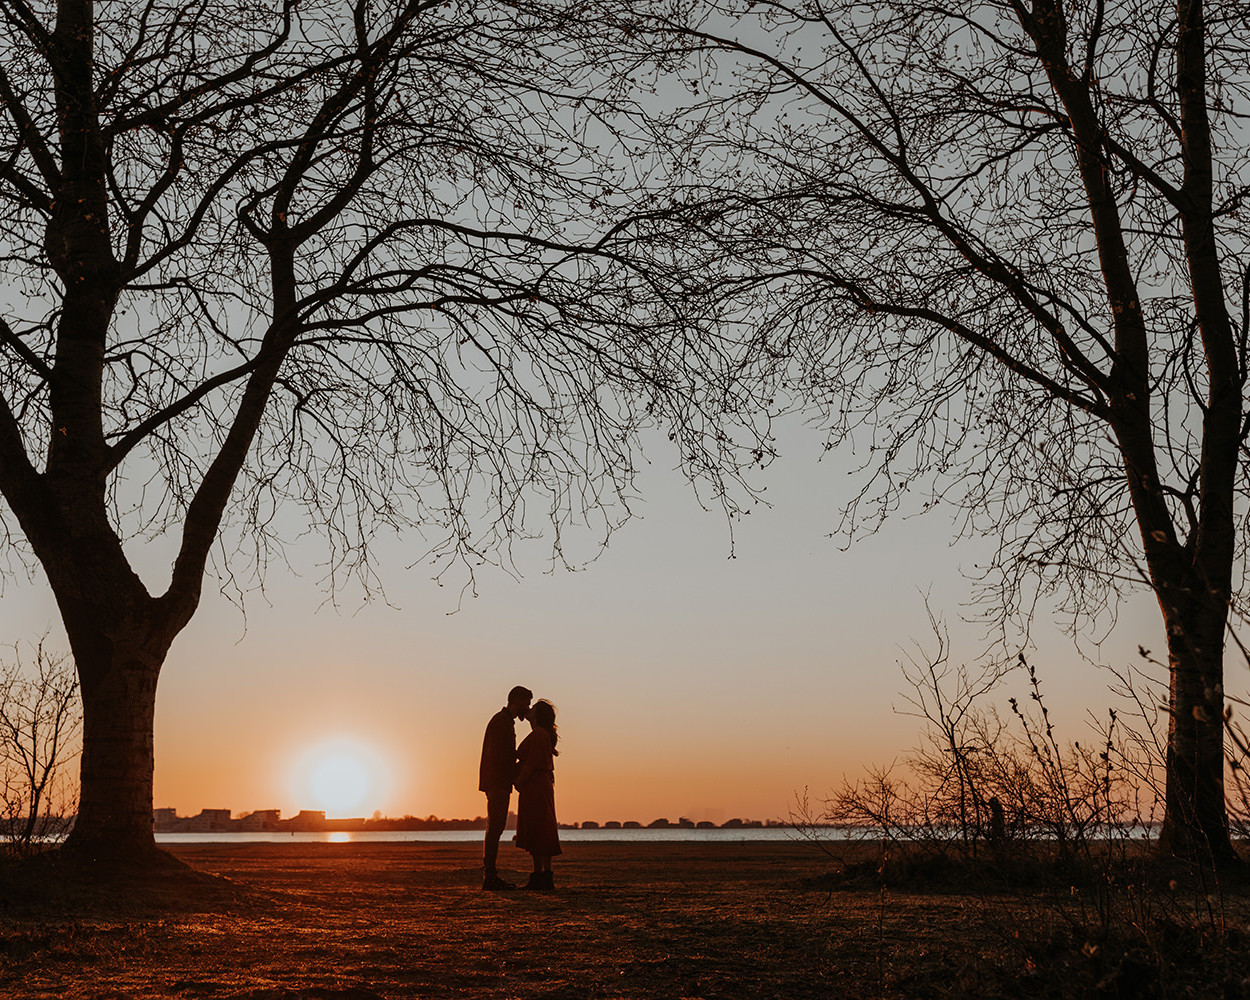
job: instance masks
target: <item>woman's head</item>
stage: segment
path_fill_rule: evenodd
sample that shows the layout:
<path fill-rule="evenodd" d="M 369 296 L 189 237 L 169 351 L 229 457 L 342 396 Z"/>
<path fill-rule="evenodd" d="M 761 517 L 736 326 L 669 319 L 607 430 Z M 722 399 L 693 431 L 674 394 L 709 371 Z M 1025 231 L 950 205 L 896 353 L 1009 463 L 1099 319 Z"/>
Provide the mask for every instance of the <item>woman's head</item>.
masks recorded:
<path fill-rule="evenodd" d="M 528 713 L 528 717 L 532 725 L 543 729 L 550 735 L 553 752 L 559 754 L 555 749 L 558 738 L 557 729 L 555 724 L 556 712 L 553 704 L 544 699 L 540 699 L 531 706 Z"/>

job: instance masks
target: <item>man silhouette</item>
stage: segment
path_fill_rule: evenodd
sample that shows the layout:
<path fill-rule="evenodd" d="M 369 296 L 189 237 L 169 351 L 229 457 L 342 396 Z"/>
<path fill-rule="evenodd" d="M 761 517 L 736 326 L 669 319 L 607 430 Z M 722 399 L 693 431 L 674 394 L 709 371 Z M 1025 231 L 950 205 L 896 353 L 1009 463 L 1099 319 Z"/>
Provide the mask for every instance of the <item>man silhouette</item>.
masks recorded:
<path fill-rule="evenodd" d="M 479 774 L 479 788 L 487 797 L 487 826 L 484 843 L 484 890 L 497 891 L 515 889 L 516 885 L 500 878 L 497 871 L 497 859 L 499 840 L 506 825 L 513 782 L 517 771 L 515 720 L 525 716 L 533 697 L 532 691 L 522 686 L 516 686 L 509 692 L 506 706 L 489 719 L 485 732 Z"/>

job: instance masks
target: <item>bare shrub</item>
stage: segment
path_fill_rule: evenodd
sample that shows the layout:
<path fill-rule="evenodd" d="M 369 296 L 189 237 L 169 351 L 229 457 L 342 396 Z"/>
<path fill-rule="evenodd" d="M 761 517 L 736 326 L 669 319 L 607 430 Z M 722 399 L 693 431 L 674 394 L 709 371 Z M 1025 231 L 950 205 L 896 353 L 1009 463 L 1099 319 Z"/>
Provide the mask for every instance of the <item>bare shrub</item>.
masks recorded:
<path fill-rule="evenodd" d="M 14 645 L 14 661 L 0 665 L 0 844 L 11 854 L 26 854 L 38 845 L 63 838 L 72 824 L 77 802 L 77 785 L 73 773 L 65 767 L 79 755 L 82 721 L 76 673 L 70 656 L 47 649 L 43 638 L 33 646 L 33 655 L 23 658 L 21 647 Z"/>
<path fill-rule="evenodd" d="M 881 838 L 885 843 L 908 843 L 976 857 L 988 846 L 999 855 L 1007 844 L 1044 843 L 1060 862 L 1090 861 L 1095 853 L 1103 855 L 1111 843 L 1148 839 L 1161 808 L 1161 790 L 1154 780 L 1163 768 L 1159 744 L 1135 726 L 1126 725 L 1116 708 L 1108 708 L 1106 716 L 1089 715 L 1090 739 L 1062 741 L 1056 733 L 1037 670 L 1022 653 L 1013 664 L 991 663 L 971 667 L 950 662 L 947 628 L 930 615 L 937 648 L 927 653 L 921 647 L 902 664 L 907 710 L 924 722 L 917 747 L 890 767 L 870 767 L 864 777 L 846 781 L 826 798 L 816 820 L 844 828 L 851 837 Z M 1008 713 L 985 702 L 1009 674 L 1027 678 L 1026 695 L 1007 699 Z M 1148 716 L 1150 703 L 1139 700 L 1128 714 L 1133 721 Z"/>
<path fill-rule="evenodd" d="M 925 722 L 917 747 L 888 767 L 871 767 L 858 779 L 847 779 L 816 805 L 801 794 L 793 818 L 839 867 L 809 882 L 832 891 L 868 880 L 879 887 L 883 909 L 896 890 L 950 889 L 978 897 L 985 927 L 1000 937 L 1003 954 L 978 972 L 980 995 L 999 995 L 996 976 L 1015 978 L 1022 967 L 1032 979 L 1034 995 L 1139 996 L 1214 995 L 1190 991 L 1200 974 L 1203 984 L 1242 981 L 1246 962 L 1243 933 L 1224 906 L 1228 890 L 1242 885 L 1246 873 L 1218 865 L 1221 855 L 1172 857 L 1158 849 L 1163 808 L 1168 691 L 1148 666 L 1159 666 L 1144 649 L 1143 664 L 1115 671 L 1109 693 L 1116 703 L 1103 715 L 1089 714 L 1087 739 L 1063 739 L 1047 704 L 1038 670 L 1022 655 L 1014 663 L 968 667 L 951 663 L 946 628 L 931 617 L 937 647 L 920 649 L 902 664 L 908 710 Z M 1228 711 L 1230 786 L 1230 816 L 1238 819 L 1233 833 L 1244 835 L 1250 818 L 1250 736 Z M 879 851 L 857 850 L 827 836 L 830 824 L 854 841 L 879 843 Z M 990 699 L 1022 681 L 1023 690 L 1000 711 Z M 1157 993 L 1141 993 L 1143 982 L 1159 983 Z"/>

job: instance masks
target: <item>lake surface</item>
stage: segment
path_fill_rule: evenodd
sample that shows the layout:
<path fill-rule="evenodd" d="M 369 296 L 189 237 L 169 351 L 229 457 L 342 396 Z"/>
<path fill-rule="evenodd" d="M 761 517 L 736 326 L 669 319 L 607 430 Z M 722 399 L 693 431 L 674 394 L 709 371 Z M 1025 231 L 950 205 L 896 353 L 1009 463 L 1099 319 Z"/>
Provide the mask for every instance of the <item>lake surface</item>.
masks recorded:
<path fill-rule="evenodd" d="M 155 833 L 157 844 L 268 842 L 275 843 L 325 842 L 336 843 L 430 842 L 480 842 L 484 836 L 483 830 L 415 830 L 411 831 L 355 831 L 307 832 Z M 563 842 L 720 842 L 796 841 L 810 839 L 805 832 L 783 827 L 730 829 L 560 829 L 559 834 Z M 842 839 L 841 830 L 820 830 L 822 839 Z M 505 844 L 511 840 L 514 831 L 508 830 L 502 839 Z"/>

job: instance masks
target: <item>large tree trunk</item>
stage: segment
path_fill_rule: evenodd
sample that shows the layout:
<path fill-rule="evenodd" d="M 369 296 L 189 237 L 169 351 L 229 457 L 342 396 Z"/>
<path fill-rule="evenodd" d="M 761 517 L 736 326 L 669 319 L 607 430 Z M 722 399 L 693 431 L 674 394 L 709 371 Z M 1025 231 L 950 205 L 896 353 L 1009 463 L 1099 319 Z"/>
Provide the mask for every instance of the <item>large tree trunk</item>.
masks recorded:
<path fill-rule="evenodd" d="M 65 848 L 94 857 L 130 855 L 154 848 L 153 823 L 153 782 L 154 766 L 153 727 L 159 666 L 133 660 L 110 666 L 90 687 L 82 683 L 83 733 L 80 801 L 77 820 Z"/>
<path fill-rule="evenodd" d="M 154 720 L 157 680 L 172 637 L 162 623 L 141 618 L 136 622 L 131 619 L 115 629 L 70 628 L 79 674 L 84 719 L 79 812 L 65 849 L 91 858 L 130 857 L 155 849 L 153 829 Z M 96 642 L 82 642 L 83 631 L 96 631 Z"/>
<path fill-rule="evenodd" d="M 172 601 L 150 598 L 129 573 L 109 572 L 106 561 L 49 559 L 49 580 L 57 596 L 78 672 L 83 711 L 83 739 L 80 766 L 81 781 L 78 815 L 65 849 L 88 859 L 138 858 L 155 850 L 153 827 L 154 721 L 158 677 L 172 641 L 190 616 L 189 611 L 171 615 Z M 99 557 L 107 548 L 100 544 L 92 549 Z M 84 580 L 94 580 L 94 586 L 83 587 Z"/>
<path fill-rule="evenodd" d="M 1170 716 L 1166 766 L 1165 816 L 1160 838 L 1160 848 L 1176 855 L 1224 863 L 1237 857 L 1230 840 L 1225 802 L 1224 757 L 1223 637 L 1228 608 L 1205 588 L 1194 596 L 1192 609 L 1163 608 L 1168 631 L 1170 682 L 1169 712 Z"/>
<path fill-rule="evenodd" d="M 1190 858 L 1220 862 L 1236 858 L 1229 835 L 1224 793 L 1223 658 L 1234 552 L 1233 475 L 1237 459 L 1235 448 L 1226 447 L 1230 428 L 1240 419 L 1238 410 L 1228 404 L 1226 390 L 1212 400 L 1205 419 L 1198 518 L 1186 540 L 1178 538 L 1156 467 L 1144 392 L 1140 385 L 1117 402 L 1117 434 L 1152 586 L 1158 600 L 1167 636 L 1169 667 L 1169 732 L 1165 768 L 1165 815 L 1159 845 L 1165 851 Z"/>

